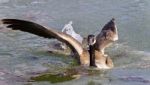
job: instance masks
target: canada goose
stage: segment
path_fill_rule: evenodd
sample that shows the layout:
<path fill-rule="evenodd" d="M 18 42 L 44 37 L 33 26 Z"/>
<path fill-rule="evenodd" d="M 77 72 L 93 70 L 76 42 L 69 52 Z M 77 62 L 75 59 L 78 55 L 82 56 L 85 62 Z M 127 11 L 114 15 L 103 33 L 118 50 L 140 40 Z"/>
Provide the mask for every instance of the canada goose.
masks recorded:
<path fill-rule="evenodd" d="M 100 68 L 101 69 L 109 69 L 113 67 L 113 63 L 111 59 L 107 56 L 104 53 L 104 49 L 111 43 L 117 40 L 118 38 L 117 29 L 114 22 L 114 18 L 105 25 L 100 33 L 96 38 L 92 36 L 93 37 L 88 36 L 88 43 L 91 47 L 92 45 L 92 49 L 89 49 L 93 52 L 90 52 L 86 49 L 83 48 L 81 43 L 79 42 L 75 39 L 69 35 L 65 33 L 56 31 L 56 30 L 51 29 L 47 29 L 47 27 L 42 26 L 33 22 L 23 20 L 13 19 L 2 19 L 0 22 L 2 24 L 8 24 L 7 26 L 8 28 L 12 28 L 14 30 L 20 30 L 22 31 L 31 33 L 45 38 L 54 38 L 62 42 L 67 44 L 73 51 L 76 51 L 79 56 L 79 61 L 81 65 L 85 66 L 89 66 L 91 61 L 90 60 L 90 55 L 94 56 L 94 62 L 92 59 L 92 63 L 94 63 L 96 67 Z M 90 54 L 91 53 L 93 54 Z"/>

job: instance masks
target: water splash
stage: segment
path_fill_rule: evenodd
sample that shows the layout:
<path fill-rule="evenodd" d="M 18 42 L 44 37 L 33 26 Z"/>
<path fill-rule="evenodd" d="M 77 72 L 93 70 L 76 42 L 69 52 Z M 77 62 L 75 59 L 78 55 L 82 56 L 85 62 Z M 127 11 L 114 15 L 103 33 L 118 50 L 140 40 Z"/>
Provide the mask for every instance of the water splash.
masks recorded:
<path fill-rule="evenodd" d="M 75 32 L 72 25 L 74 23 L 71 21 L 67 24 L 66 24 L 62 30 L 62 32 L 63 32 L 70 35 L 81 43 L 82 43 L 83 39 L 83 37 Z"/>

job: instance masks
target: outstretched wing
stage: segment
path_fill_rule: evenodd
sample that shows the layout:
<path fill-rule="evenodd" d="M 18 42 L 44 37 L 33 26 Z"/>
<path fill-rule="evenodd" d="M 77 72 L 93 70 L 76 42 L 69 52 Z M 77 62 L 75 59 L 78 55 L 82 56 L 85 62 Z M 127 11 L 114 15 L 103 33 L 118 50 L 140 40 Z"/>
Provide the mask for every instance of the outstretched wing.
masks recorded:
<path fill-rule="evenodd" d="M 14 19 L 4 19 L 0 20 L 0 22 L 3 24 L 8 24 L 7 26 L 8 28 L 12 28 L 14 30 L 20 30 L 22 31 L 31 33 L 45 38 L 51 38 L 49 39 L 53 38 L 58 39 L 58 40 L 63 42 L 67 44 L 65 45 L 67 45 L 72 49 L 74 50 L 75 48 L 75 52 L 76 50 L 78 54 L 81 55 L 83 51 L 83 49 L 80 43 L 69 35 L 61 32 L 57 32 L 57 31 L 51 29 L 47 29 L 46 27 L 40 25 L 29 21 Z"/>
<path fill-rule="evenodd" d="M 97 35 L 96 40 L 95 46 L 97 50 L 102 51 L 100 52 L 104 52 L 104 49 L 107 47 L 113 42 L 117 40 L 118 40 L 118 33 L 117 28 L 114 21 L 115 19 L 114 18 L 108 22 L 102 29 L 101 32 Z"/>

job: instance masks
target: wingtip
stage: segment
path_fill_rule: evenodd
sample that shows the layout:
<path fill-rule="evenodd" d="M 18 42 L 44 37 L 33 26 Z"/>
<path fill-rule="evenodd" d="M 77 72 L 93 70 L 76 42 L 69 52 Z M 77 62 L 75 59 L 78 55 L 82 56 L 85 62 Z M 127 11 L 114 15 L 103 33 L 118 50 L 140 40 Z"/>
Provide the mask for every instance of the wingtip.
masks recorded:
<path fill-rule="evenodd" d="M 0 24 L 5 24 L 7 21 L 7 19 L 0 19 Z"/>
<path fill-rule="evenodd" d="M 115 26 L 115 18 L 112 18 L 108 23 L 104 25 L 103 30 L 107 30 L 111 28 L 114 28 Z"/>
<path fill-rule="evenodd" d="M 110 20 L 114 22 L 115 20 L 115 18 L 113 18 Z"/>
<path fill-rule="evenodd" d="M 4 24 L 3 23 L 3 19 L 0 19 L 0 25 Z"/>
<path fill-rule="evenodd" d="M 115 20 L 117 19 L 113 18 L 107 23 L 107 25 L 114 26 L 115 24 Z"/>
<path fill-rule="evenodd" d="M 0 19 L 0 25 L 4 24 L 3 23 Z"/>
<path fill-rule="evenodd" d="M 115 18 L 113 18 L 109 21 L 111 22 L 107 22 L 114 25 L 115 25 Z"/>

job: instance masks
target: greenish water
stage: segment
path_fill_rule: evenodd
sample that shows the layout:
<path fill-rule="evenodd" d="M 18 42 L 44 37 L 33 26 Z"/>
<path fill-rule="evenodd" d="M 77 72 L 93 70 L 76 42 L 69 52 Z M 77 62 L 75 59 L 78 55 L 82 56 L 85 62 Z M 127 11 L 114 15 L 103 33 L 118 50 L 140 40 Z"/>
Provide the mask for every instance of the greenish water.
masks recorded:
<path fill-rule="evenodd" d="M 117 20 L 116 21 L 119 33 L 119 41 L 115 42 L 111 47 L 107 49 L 107 54 L 110 55 L 114 62 L 115 66 L 113 69 L 103 72 L 99 72 L 91 71 L 96 74 L 88 75 L 88 74 L 92 73 L 87 70 L 80 70 L 80 68 L 74 71 L 76 72 L 78 73 L 76 77 L 80 77 L 73 79 L 69 76 L 58 77 L 57 74 L 63 74 L 67 69 L 71 69 L 77 66 L 74 59 L 71 57 L 58 54 L 52 54 L 47 52 L 48 46 L 50 44 L 51 40 L 40 38 L 34 35 L 17 31 L 8 30 L 0 26 L 0 84 L 5 85 L 49 85 L 53 84 L 62 85 L 121 85 L 150 85 L 150 43 L 149 35 L 150 36 L 149 30 L 150 24 L 149 25 L 150 19 L 150 0 L 58 0 L 9 0 L 0 0 L 0 18 L 12 18 L 23 19 L 33 21 L 45 26 L 47 26 L 57 30 L 61 30 L 65 24 L 72 20 L 75 31 L 83 36 L 87 36 L 87 35 L 92 33 L 96 35 L 100 32 L 101 28 L 113 17 Z M 36 76 L 41 76 L 43 81 L 33 82 L 29 82 L 30 78 Z M 52 83 L 51 79 L 58 79 L 58 81 L 67 80 L 62 82 L 56 83 Z M 43 75 L 48 77 L 47 78 L 43 78 L 42 74 Z M 50 75 L 46 75 L 48 71 Z M 75 72 L 71 71 L 70 73 Z"/>
<path fill-rule="evenodd" d="M 67 81 L 74 79 L 75 78 L 69 77 L 71 76 L 66 76 L 62 77 L 57 75 L 48 74 L 44 74 L 36 77 L 31 77 L 31 80 L 39 82 L 42 81 L 47 81 L 51 83 L 57 83 Z"/>
<path fill-rule="evenodd" d="M 29 81 L 34 82 L 41 82 L 46 81 L 52 83 L 59 83 L 72 80 L 75 79 L 79 79 L 83 76 L 93 76 L 98 74 L 102 74 L 107 73 L 103 70 L 94 70 L 94 68 L 90 67 L 92 68 L 85 68 L 78 66 L 74 66 L 64 69 L 59 70 L 59 72 L 54 73 L 53 71 L 52 73 L 50 72 L 42 73 L 37 76 L 31 77 Z M 89 84 L 91 83 L 90 81 Z"/>

